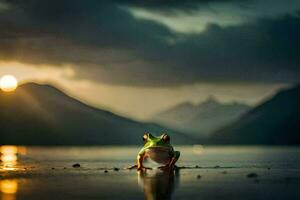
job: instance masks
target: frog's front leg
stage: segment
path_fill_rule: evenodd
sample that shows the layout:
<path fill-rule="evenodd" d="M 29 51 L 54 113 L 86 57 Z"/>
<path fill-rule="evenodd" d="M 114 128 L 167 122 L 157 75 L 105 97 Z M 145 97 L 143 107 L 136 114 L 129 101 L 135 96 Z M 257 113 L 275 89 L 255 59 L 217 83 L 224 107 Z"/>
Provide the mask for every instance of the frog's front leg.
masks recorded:
<path fill-rule="evenodd" d="M 168 163 L 164 166 L 158 167 L 161 169 L 173 169 L 175 165 L 175 164 L 179 158 L 180 156 L 180 152 L 178 151 L 174 151 L 174 152 L 171 159 L 169 163 Z"/>
<path fill-rule="evenodd" d="M 153 169 L 148 167 L 143 166 L 143 162 L 146 156 L 146 154 L 144 151 L 143 153 L 139 153 L 137 157 L 137 170 L 148 169 Z"/>
<path fill-rule="evenodd" d="M 173 168 L 175 165 L 175 164 L 179 158 L 180 156 L 180 151 L 174 151 L 174 155 L 171 160 L 169 164 L 169 167 Z"/>

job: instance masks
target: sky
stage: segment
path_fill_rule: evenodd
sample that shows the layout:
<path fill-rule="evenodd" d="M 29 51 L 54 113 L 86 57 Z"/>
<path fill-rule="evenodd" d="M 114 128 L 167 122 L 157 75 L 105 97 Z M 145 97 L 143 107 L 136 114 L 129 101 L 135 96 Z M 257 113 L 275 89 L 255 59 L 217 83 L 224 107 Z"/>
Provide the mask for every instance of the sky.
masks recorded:
<path fill-rule="evenodd" d="M 155 113 L 182 102 L 198 103 L 213 95 L 223 102 L 239 101 L 254 105 L 269 97 L 279 89 L 298 83 L 300 75 L 300 54 L 298 49 L 300 44 L 300 2 L 296 0 L 189 0 L 185 1 L 173 0 L 130 1 L 126 0 L 88 0 L 0 0 L 0 74 L 14 74 L 21 83 L 31 81 L 54 84 L 70 95 L 95 106 L 111 110 L 119 114 L 142 120 L 148 119 Z"/>

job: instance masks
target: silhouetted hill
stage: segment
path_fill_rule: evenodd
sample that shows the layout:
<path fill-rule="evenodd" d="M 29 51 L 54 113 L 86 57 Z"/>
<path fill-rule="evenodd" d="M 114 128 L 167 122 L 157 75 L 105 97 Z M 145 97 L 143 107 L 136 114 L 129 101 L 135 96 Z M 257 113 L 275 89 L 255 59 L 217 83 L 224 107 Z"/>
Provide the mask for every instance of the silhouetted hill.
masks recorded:
<path fill-rule="evenodd" d="M 158 134 L 163 131 L 168 131 L 173 141 L 179 143 L 185 143 L 189 141 L 188 138 L 183 135 L 154 124 L 142 123 L 122 117 L 106 111 L 89 106 L 75 99 L 70 97 L 59 90 L 49 85 L 42 85 L 34 83 L 27 83 L 19 87 L 15 92 L 9 93 L 0 92 L 0 144 L 7 144 L 38 145 L 74 145 L 78 144 L 82 145 L 91 144 L 142 144 L 142 136 L 145 131 L 153 132 Z"/>
<path fill-rule="evenodd" d="M 236 122 L 216 132 L 212 138 L 211 142 L 215 143 L 230 144 L 300 144 L 300 87 L 299 85 L 293 88 L 280 91 L 273 97 L 250 111 L 244 115 Z"/>
<path fill-rule="evenodd" d="M 249 105 L 233 102 L 235 103 L 222 103 L 218 101 L 213 97 L 209 97 L 206 101 L 200 104 L 196 105 L 189 103 L 183 103 L 166 110 L 159 113 L 154 116 L 152 121 L 177 130 L 189 133 L 193 135 L 200 136 L 207 136 L 212 132 L 236 120 L 240 116 L 250 109 Z"/>

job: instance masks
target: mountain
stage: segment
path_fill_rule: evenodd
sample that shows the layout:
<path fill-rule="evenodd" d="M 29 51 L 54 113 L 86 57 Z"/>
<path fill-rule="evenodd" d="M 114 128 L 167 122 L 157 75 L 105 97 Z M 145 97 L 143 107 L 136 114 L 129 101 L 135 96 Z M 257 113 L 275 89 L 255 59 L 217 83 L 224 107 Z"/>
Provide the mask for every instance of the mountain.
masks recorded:
<path fill-rule="evenodd" d="M 15 92 L 8 93 L 0 92 L 0 144 L 7 144 L 36 145 L 76 145 L 99 144 L 107 145 L 118 144 L 142 144 L 142 136 L 145 131 L 157 133 L 164 131 L 169 132 L 174 143 L 186 143 L 190 140 L 184 135 L 157 125 L 148 123 L 142 123 L 116 115 L 110 112 L 89 106 L 69 96 L 57 89 L 49 85 L 42 85 L 34 83 L 28 83 L 20 86 Z"/>
<path fill-rule="evenodd" d="M 266 144 L 279 145 L 300 144 L 300 84 L 298 86 L 278 92 L 275 96 L 243 115 L 239 120 L 216 132 L 211 139 L 211 143 L 242 144 Z"/>
<path fill-rule="evenodd" d="M 152 121 L 177 130 L 189 133 L 195 135 L 208 136 L 212 132 L 232 122 L 244 113 L 250 109 L 250 106 L 240 103 L 235 102 L 233 103 L 221 103 L 213 97 L 209 97 L 206 101 L 200 104 L 196 105 L 189 103 L 183 103 L 171 108 L 161 112 L 157 114 L 153 117 Z"/>

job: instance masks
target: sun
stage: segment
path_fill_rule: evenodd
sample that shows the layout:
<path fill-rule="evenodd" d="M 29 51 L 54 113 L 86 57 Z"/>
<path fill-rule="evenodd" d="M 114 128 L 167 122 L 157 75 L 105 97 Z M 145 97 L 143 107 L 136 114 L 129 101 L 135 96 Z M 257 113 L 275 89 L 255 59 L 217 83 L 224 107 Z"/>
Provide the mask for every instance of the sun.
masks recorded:
<path fill-rule="evenodd" d="M 5 75 L 1 77 L 0 82 L 0 87 L 2 91 L 6 92 L 10 92 L 14 91 L 17 87 L 18 86 L 18 82 L 16 78 L 14 76 L 10 75 Z"/>

